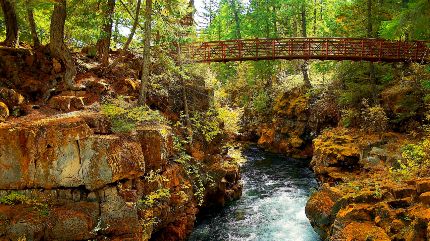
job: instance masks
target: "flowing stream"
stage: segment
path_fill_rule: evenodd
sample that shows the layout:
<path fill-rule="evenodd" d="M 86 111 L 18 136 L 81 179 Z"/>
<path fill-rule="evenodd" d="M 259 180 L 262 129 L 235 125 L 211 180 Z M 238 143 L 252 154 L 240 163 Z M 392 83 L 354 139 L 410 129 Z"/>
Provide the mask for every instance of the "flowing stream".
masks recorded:
<path fill-rule="evenodd" d="M 317 185 L 312 172 L 308 169 L 305 161 L 297 160 L 280 155 L 269 153 L 255 147 L 247 148 L 243 153 L 247 161 L 242 167 L 242 177 L 244 184 L 243 197 L 218 212 L 206 217 L 197 224 L 189 240 L 194 241 L 219 241 L 223 240 L 270 241 L 316 241 L 320 240 L 318 236 L 313 230 L 305 214 L 305 205 L 310 194 L 310 190 Z"/>

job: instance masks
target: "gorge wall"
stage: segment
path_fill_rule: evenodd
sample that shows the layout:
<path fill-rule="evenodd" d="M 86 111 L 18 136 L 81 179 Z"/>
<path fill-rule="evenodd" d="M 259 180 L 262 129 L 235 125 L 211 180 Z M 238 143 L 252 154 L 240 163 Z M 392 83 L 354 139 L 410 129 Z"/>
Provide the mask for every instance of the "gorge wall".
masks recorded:
<path fill-rule="evenodd" d="M 109 122 L 98 114 L 90 112 L 72 112 L 70 113 L 36 119 L 23 117 L 17 122 L 0 124 L 0 194 L 0 240 L 7 240 L 86 240 L 90 239 L 133 240 L 184 240 L 192 229 L 199 207 L 193 191 L 192 180 L 181 165 L 172 160 L 172 148 L 171 131 L 168 126 L 155 126 L 141 127 L 129 135 L 116 135 L 109 132 Z M 227 199 L 237 198 L 240 194 L 239 175 L 238 168 L 215 170 L 217 174 L 211 184 L 206 184 L 206 196 L 217 196 L 215 203 L 221 204 Z M 205 198 L 204 206 L 211 204 L 212 200 Z"/>

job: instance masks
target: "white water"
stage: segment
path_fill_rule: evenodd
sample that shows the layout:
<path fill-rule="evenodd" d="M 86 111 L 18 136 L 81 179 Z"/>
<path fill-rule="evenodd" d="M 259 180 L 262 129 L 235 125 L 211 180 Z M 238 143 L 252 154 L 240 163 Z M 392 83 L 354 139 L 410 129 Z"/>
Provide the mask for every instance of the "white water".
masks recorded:
<path fill-rule="evenodd" d="M 238 241 L 313 241 L 320 240 L 312 228 L 305 214 L 305 205 L 309 195 L 310 189 L 316 187 L 316 182 L 310 170 L 308 170 L 305 162 L 265 152 L 255 148 L 251 148 L 244 152 L 248 162 L 242 167 L 242 175 L 244 183 L 244 191 L 241 199 L 234 202 L 219 212 L 206 218 L 197 225 L 189 240 L 194 241 L 200 240 L 215 241 L 227 240 Z"/>

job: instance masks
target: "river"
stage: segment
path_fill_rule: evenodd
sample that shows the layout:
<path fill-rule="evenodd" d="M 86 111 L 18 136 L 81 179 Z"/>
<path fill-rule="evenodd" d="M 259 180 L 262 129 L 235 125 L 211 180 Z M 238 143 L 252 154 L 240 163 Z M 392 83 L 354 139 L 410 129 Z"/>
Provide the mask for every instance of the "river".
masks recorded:
<path fill-rule="evenodd" d="M 256 147 L 250 147 L 242 152 L 247 160 L 242 167 L 242 177 L 244 185 L 242 198 L 231 203 L 220 211 L 210 215 L 199 221 L 188 241 L 236 241 L 316 241 L 320 240 L 318 236 L 313 230 L 305 214 L 305 205 L 312 189 L 318 186 L 312 172 L 307 168 L 308 162 L 266 152 Z"/>

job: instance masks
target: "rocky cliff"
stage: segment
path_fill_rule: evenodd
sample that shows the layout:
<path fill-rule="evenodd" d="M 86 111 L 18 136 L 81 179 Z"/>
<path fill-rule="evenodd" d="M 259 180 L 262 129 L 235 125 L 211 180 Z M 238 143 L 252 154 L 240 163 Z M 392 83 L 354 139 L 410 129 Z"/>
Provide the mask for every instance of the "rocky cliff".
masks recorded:
<path fill-rule="evenodd" d="M 424 241 L 430 239 L 430 180 L 427 168 L 409 169 L 409 164 L 396 167 L 400 160 L 406 157 L 405 152 L 401 152 L 400 147 L 409 141 L 404 135 L 391 133 L 376 135 L 353 129 L 336 128 L 336 129 L 327 130 L 320 136 L 314 140 L 314 154 L 311 165 L 322 185 L 311 197 L 306 206 L 306 213 L 316 231 L 326 240 L 355 240 L 359 241 L 374 240 L 391 240 Z"/>
<path fill-rule="evenodd" d="M 192 229 L 196 215 L 199 210 L 192 179 L 183 166 L 175 162 L 172 153 L 171 127 L 161 125 L 142 127 L 127 135 L 118 135 L 110 133 L 109 122 L 103 117 L 93 112 L 71 112 L 52 116 L 31 116 L 21 117 L 17 121 L 0 124 L 0 220 L 0 240 L 87 240 L 91 239 L 116 240 L 184 240 Z M 238 167 L 236 168 L 210 170 L 219 175 L 214 175 L 211 185 L 206 184 L 204 206 L 209 206 L 215 194 L 217 203 L 222 203 L 225 199 L 240 196 L 240 189 Z"/>

